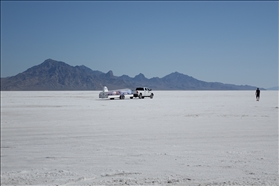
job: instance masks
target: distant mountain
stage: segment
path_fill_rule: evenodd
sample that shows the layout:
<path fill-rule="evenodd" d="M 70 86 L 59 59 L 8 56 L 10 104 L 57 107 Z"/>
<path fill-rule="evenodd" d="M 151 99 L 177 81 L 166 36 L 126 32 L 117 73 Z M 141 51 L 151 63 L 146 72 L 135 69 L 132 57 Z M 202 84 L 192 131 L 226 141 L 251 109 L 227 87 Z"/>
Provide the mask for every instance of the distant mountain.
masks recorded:
<path fill-rule="evenodd" d="M 155 77 L 150 79 L 147 78 L 141 73 L 133 78 L 126 75 L 119 76 L 114 76 L 112 71 L 105 73 L 99 71 L 95 71 L 83 65 L 81 66 L 71 66 L 63 62 L 49 59 L 40 64 L 32 67 L 23 72 L 11 77 L 1 78 L 1 90 L 102 90 L 103 86 L 107 86 L 109 89 L 128 88 L 135 89 L 136 87 L 145 86 L 149 87 L 155 90 L 255 90 L 256 87 L 245 85 L 246 86 L 241 85 L 225 84 L 217 82 L 209 82 L 201 81 L 187 75 L 176 72 L 170 74 L 162 78 Z"/>
<path fill-rule="evenodd" d="M 279 86 L 274 86 L 276 87 L 267 88 L 267 90 L 279 90 Z"/>

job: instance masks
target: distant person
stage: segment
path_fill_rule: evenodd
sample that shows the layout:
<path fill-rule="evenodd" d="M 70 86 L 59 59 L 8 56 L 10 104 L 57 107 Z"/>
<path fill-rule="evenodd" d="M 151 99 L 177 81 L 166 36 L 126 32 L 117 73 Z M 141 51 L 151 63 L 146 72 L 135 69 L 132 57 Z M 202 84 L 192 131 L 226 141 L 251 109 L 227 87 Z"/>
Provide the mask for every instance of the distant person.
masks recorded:
<path fill-rule="evenodd" d="M 255 93 L 256 97 L 256 100 L 259 101 L 260 97 L 260 89 L 258 87 Z"/>

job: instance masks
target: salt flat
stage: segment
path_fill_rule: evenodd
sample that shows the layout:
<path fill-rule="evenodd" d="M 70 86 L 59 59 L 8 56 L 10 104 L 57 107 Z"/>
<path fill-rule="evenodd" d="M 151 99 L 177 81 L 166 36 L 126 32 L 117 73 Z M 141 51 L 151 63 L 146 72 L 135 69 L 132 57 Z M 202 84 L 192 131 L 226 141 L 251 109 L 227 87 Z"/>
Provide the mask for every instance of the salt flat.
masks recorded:
<path fill-rule="evenodd" d="M 8 92 L 1 92 L 1 185 L 195 185 L 278 185 L 278 91 L 261 91 L 261 100 L 257 102 L 253 91 L 155 91 L 154 99 L 103 100 L 98 98 L 99 91 L 34 91 Z"/>

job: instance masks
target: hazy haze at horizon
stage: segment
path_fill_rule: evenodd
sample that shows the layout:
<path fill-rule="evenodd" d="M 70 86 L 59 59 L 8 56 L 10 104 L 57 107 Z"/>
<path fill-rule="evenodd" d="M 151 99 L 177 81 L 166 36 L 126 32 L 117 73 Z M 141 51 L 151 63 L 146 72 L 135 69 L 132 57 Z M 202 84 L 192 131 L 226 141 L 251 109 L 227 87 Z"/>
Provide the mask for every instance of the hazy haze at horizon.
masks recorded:
<path fill-rule="evenodd" d="M 13 2 L 1 1 L 1 77 L 13 76 L 33 66 L 41 63 L 49 58 L 67 63 L 72 66 L 84 65 L 94 70 L 98 70 L 106 73 L 111 69 L 116 76 L 126 75 L 133 77 L 142 72 L 147 78 L 162 77 L 176 71 L 207 82 L 218 82 L 242 85 L 246 84 L 266 88 L 278 86 L 278 2 L 206 2 L 202 1 L 196 2 L 119 2 L 96 2 L 92 1 L 78 2 L 73 1 L 65 2 L 26 2 Z"/>

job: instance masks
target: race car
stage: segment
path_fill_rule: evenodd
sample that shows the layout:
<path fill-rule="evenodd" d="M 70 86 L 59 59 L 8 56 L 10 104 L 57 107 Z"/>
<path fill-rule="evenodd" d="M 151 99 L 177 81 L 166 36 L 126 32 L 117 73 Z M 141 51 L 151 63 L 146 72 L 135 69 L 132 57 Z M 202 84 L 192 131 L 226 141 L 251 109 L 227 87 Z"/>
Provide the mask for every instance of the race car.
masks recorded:
<path fill-rule="evenodd" d="M 129 98 L 132 99 L 134 98 L 134 95 L 132 90 L 127 88 L 123 89 L 113 90 L 109 91 L 107 87 L 105 85 L 103 88 L 103 91 L 99 93 L 99 98 L 106 99 L 110 99 L 112 100 L 116 98 L 121 99 Z"/>

